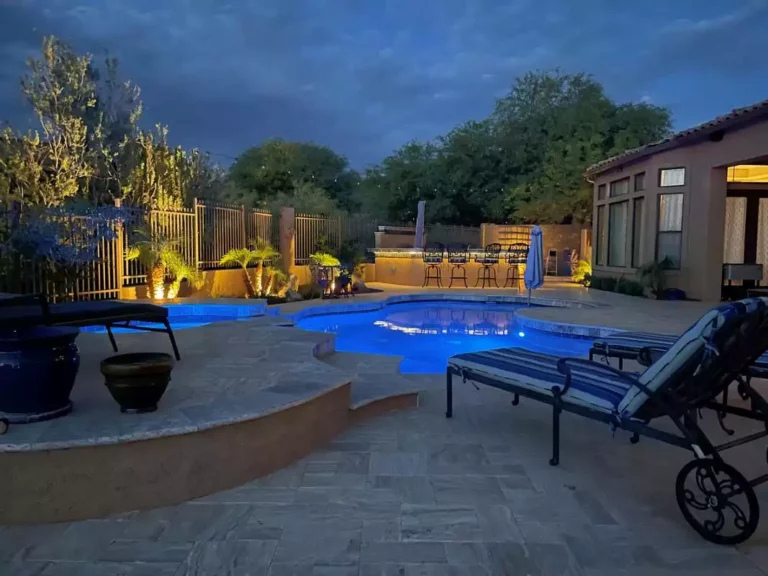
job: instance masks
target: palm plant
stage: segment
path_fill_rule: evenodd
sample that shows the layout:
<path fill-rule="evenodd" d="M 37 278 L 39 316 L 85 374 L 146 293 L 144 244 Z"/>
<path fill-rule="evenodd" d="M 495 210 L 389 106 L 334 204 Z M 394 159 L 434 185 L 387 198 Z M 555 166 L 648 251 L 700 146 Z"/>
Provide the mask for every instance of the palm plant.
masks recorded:
<path fill-rule="evenodd" d="M 275 288 L 283 285 L 287 282 L 288 278 L 287 274 L 278 266 L 268 264 L 265 268 L 265 274 L 267 278 L 267 283 L 264 292 L 264 296 L 270 296 Z"/>
<path fill-rule="evenodd" d="M 202 285 L 204 280 L 202 275 L 199 270 L 185 262 L 182 257 L 178 261 L 171 263 L 168 270 L 173 277 L 172 281 L 168 288 L 167 298 L 175 298 L 178 294 L 181 284 L 185 280 L 198 290 Z"/>
<path fill-rule="evenodd" d="M 161 234 L 153 234 L 147 230 L 137 230 L 136 233 L 141 239 L 128 249 L 126 260 L 138 260 L 146 270 L 146 279 L 150 294 L 156 299 L 162 299 L 164 295 L 164 287 L 166 271 L 179 266 L 179 261 L 183 262 L 183 258 L 178 250 L 178 241 Z"/>
<path fill-rule="evenodd" d="M 262 294 L 263 279 L 263 268 L 264 262 L 269 262 L 280 255 L 279 251 L 274 248 L 270 243 L 259 238 L 252 243 L 253 250 L 251 251 L 254 256 L 254 260 L 256 263 L 256 293 L 260 295 Z"/>
<path fill-rule="evenodd" d="M 247 269 L 248 265 L 256 261 L 257 255 L 255 252 L 247 248 L 235 248 L 228 251 L 221 259 L 219 263 L 223 265 L 236 264 L 242 267 L 244 282 L 246 290 L 246 298 L 251 298 L 255 296 L 256 292 Z M 260 282 L 257 274 L 257 282 L 259 282 L 259 294 L 260 292 Z"/>

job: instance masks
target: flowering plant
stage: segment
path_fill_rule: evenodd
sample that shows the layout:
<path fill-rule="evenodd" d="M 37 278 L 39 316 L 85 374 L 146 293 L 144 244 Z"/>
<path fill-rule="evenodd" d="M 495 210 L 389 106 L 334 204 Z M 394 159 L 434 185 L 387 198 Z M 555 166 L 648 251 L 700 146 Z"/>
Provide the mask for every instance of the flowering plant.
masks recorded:
<path fill-rule="evenodd" d="M 17 209 L 7 215 L 0 250 L 10 262 L 10 268 L 15 269 L 13 276 L 17 282 L 25 279 L 30 263 L 34 273 L 40 271 L 44 283 L 57 299 L 77 297 L 77 281 L 90 266 L 99 260 L 101 248 L 116 238 L 116 224 L 122 220 L 121 209 L 114 207 L 103 207 L 82 203 L 72 203 L 63 206 Z"/>

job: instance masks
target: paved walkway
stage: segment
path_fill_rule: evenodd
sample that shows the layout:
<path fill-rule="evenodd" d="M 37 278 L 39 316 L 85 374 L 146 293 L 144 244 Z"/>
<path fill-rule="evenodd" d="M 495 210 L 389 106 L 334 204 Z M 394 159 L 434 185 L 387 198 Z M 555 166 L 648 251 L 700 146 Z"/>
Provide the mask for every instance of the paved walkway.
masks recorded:
<path fill-rule="evenodd" d="M 419 409 L 388 415 L 354 428 L 321 451 L 272 476 L 224 493 L 169 508 L 77 523 L 0 529 L 0 574 L 18 576 L 340 575 L 359 576 L 439 575 L 624 576 L 716 575 L 757 576 L 768 574 L 768 526 L 765 521 L 751 541 L 738 549 L 718 547 L 701 540 L 684 522 L 676 506 L 673 487 L 677 471 L 687 459 L 687 453 L 649 440 L 632 447 L 624 434 L 613 439 L 604 425 L 565 415 L 562 466 L 554 469 L 547 464 L 550 448 L 549 412 L 544 406 L 528 402 L 512 408 L 509 396 L 495 390 L 458 386 L 454 419 L 445 420 L 441 377 L 419 377 L 428 390 Z M 764 450 L 753 444 L 735 461 L 748 475 L 765 467 Z M 764 491 L 759 493 L 764 510 L 768 503 Z"/>

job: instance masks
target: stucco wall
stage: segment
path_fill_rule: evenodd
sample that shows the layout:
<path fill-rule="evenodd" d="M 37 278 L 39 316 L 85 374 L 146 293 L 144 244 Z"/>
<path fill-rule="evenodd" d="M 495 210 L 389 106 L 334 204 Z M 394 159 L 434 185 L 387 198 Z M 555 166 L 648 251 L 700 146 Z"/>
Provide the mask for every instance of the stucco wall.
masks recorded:
<path fill-rule="evenodd" d="M 646 190 L 637 194 L 633 193 L 631 180 L 629 199 L 641 196 L 645 198 L 641 240 L 641 264 L 655 259 L 658 215 L 658 198 L 661 193 L 683 193 L 683 214 L 680 270 L 668 272 L 669 285 L 682 289 L 692 298 L 713 301 L 720 300 L 722 271 L 725 207 L 727 192 L 727 165 L 767 162 L 768 158 L 768 120 L 744 128 L 725 132 L 721 141 L 709 141 L 659 153 L 636 162 L 625 164 L 599 175 L 594 179 L 593 246 L 597 247 L 597 191 L 600 184 L 610 187 L 610 182 L 641 172 L 646 172 Z M 686 168 L 685 186 L 659 188 L 659 173 L 663 168 Z M 593 260 L 594 270 L 603 274 L 635 276 L 637 270 L 631 266 L 620 267 L 598 266 L 596 256 Z M 631 264 L 631 242 L 632 205 L 630 201 L 628 233 L 626 248 L 626 261 Z"/>

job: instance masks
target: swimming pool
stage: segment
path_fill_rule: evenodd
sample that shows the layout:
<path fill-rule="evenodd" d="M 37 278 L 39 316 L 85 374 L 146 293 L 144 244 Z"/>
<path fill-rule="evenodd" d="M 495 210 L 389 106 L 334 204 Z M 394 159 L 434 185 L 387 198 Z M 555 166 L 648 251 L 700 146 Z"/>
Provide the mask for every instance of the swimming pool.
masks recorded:
<path fill-rule="evenodd" d="M 217 322 L 246 320 L 254 316 L 263 316 L 266 311 L 266 305 L 261 303 L 233 304 L 197 303 L 193 304 L 170 304 L 164 305 L 168 310 L 170 324 L 174 330 L 180 330 L 202 326 Z M 106 333 L 106 329 L 101 326 L 90 326 L 81 328 L 81 332 Z M 131 325 L 157 327 L 156 323 L 133 322 Z M 113 333 L 129 333 L 134 331 L 129 329 L 119 328 L 114 328 Z"/>
<path fill-rule="evenodd" d="M 515 321 L 514 313 L 524 305 L 507 303 L 444 301 L 420 301 L 389 304 L 375 311 L 331 313 L 301 317 L 295 322 L 299 328 L 310 331 L 331 332 L 337 334 L 335 349 L 339 351 L 404 356 L 400 369 L 402 373 L 444 373 L 449 357 L 462 353 L 504 347 L 517 347 L 564 356 L 585 356 L 593 340 L 521 328 Z"/>

